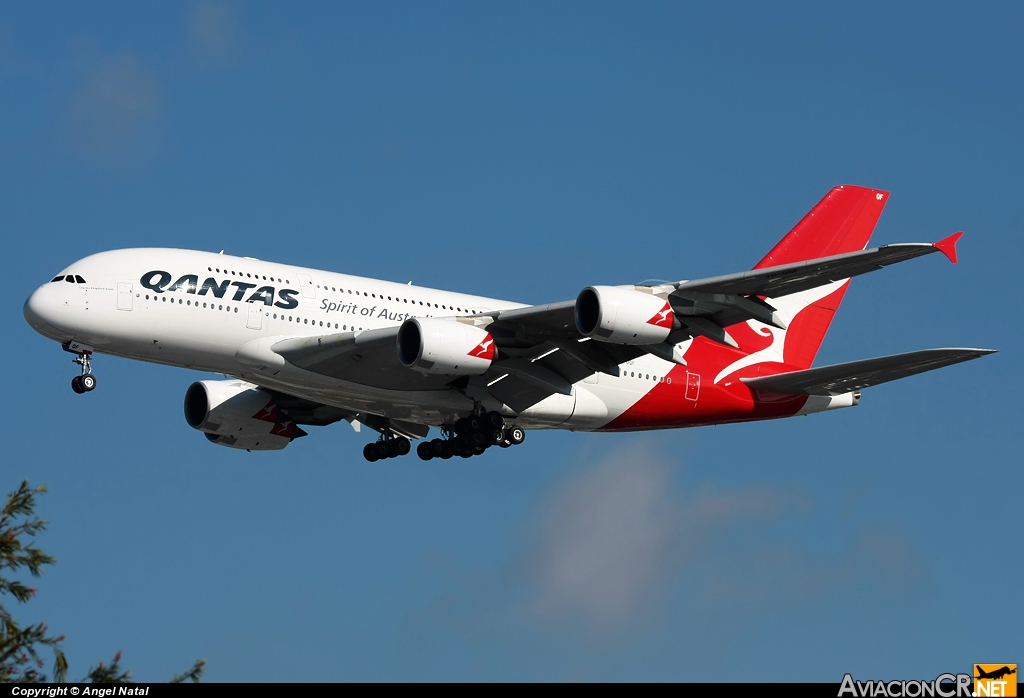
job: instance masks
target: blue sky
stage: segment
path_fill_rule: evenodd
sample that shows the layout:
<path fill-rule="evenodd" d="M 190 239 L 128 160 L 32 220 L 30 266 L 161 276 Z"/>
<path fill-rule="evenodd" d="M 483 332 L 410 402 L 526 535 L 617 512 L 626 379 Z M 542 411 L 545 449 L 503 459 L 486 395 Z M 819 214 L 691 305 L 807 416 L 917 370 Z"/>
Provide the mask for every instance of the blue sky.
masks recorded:
<path fill-rule="evenodd" d="M 205 3 L 7 4 L 0 9 L 0 216 L 8 397 L 2 409 L 2 485 L 9 491 L 23 478 L 50 486 L 40 511 L 51 523 L 40 544 L 59 558 L 19 617 L 65 632 L 73 677 L 120 649 L 137 679 L 159 681 L 204 656 L 209 680 L 477 679 L 839 681 L 846 671 L 860 678 L 929 678 L 979 662 L 1023 662 L 1020 541 L 1022 377 L 1016 284 L 1022 274 L 1024 65 L 1021 4 L 372 3 Z M 587 284 L 704 277 L 750 268 L 830 187 L 844 182 L 893 191 L 872 242 L 931 241 L 965 229 L 957 267 L 934 255 L 854 281 L 816 363 L 821 364 L 937 346 L 991 346 L 999 355 L 866 391 L 859 408 L 778 422 L 631 435 L 530 433 L 524 446 L 465 461 L 364 463 L 359 452 L 367 439 L 343 424 L 317 429 L 282 452 L 248 454 L 214 446 L 185 424 L 180 403 L 196 372 L 98 357 L 99 390 L 84 397 L 70 392 L 71 357 L 26 326 L 21 305 L 34 288 L 70 262 L 95 251 L 130 246 L 171 246 L 212 250 L 535 303 L 569 299 Z"/>

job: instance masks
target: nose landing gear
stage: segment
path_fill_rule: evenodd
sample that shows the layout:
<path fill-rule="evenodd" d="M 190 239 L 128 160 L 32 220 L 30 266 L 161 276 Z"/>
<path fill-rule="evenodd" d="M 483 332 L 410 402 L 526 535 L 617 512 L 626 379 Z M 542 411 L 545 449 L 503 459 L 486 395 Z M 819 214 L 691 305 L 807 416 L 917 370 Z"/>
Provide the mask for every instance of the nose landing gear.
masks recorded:
<path fill-rule="evenodd" d="M 92 351 L 83 348 L 73 349 L 66 345 L 64 349 L 78 355 L 72 362 L 81 365 L 81 375 L 74 377 L 71 382 L 71 386 L 73 391 L 78 394 L 82 394 L 94 390 L 97 384 L 96 377 L 92 374 L 91 359 Z"/>

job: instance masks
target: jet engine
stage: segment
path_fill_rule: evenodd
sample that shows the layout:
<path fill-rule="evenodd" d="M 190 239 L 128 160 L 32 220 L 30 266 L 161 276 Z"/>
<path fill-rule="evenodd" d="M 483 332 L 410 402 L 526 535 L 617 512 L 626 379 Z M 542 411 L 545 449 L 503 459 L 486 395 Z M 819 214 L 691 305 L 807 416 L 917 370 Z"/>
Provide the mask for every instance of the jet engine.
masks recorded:
<path fill-rule="evenodd" d="M 577 328 L 583 335 L 604 342 L 634 345 L 658 344 L 664 341 L 673 328 L 674 316 L 671 305 L 665 300 L 657 296 L 628 288 L 604 286 L 593 286 L 585 289 L 579 294 L 575 304 L 575 320 Z"/>
<path fill-rule="evenodd" d="M 487 371 L 496 355 L 493 338 L 486 330 L 459 321 L 431 318 L 409 318 L 400 327 L 396 342 L 398 357 L 403 365 L 427 373 L 457 376 L 482 374 Z"/>
<path fill-rule="evenodd" d="M 280 450 L 294 439 L 306 434 L 294 422 L 281 414 L 272 394 L 252 384 L 237 380 L 220 381 L 201 381 L 192 384 L 186 393 L 184 404 L 184 412 L 187 423 L 194 428 L 204 432 L 210 441 L 219 445 L 248 450 Z"/>

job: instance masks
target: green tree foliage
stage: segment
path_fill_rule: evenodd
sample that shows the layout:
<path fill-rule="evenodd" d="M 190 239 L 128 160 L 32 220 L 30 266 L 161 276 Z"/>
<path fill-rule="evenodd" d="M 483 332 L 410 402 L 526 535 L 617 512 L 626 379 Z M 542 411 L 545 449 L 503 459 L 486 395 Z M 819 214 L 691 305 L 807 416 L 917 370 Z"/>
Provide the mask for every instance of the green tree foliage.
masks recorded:
<path fill-rule="evenodd" d="M 39 652 L 48 649 L 53 653 L 53 680 L 60 683 L 66 680 L 68 667 L 66 658 L 60 646 L 65 636 L 51 636 L 45 623 L 21 627 L 4 605 L 8 595 L 19 603 L 26 603 L 35 596 L 37 590 L 8 577 L 26 569 L 32 577 L 39 577 L 45 566 L 54 564 L 56 559 L 34 546 L 35 535 L 46 528 L 47 522 L 35 515 L 36 496 L 46 492 L 46 486 L 31 488 L 25 480 L 15 491 L 8 494 L 0 514 L 0 682 L 46 682 L 47 677 L 43 670 L 46 664 Z M 131 683 L 130 672 L 120 666 L 121 653 L 118 652 L 109 666 L 101 662 L 90 670 L 83 682 L 106 683 Z M 199 682 L 206 661 L 198 660 L 189 670 L 173 678 L 174 683 L 188 681 Z"/>

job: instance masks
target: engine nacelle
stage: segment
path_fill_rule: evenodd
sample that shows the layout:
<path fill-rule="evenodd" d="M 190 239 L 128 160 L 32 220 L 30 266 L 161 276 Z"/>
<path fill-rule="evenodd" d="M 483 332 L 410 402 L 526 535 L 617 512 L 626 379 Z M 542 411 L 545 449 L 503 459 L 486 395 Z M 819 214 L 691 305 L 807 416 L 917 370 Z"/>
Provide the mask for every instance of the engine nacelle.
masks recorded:
<path fill-rule="evenodd" d="M 674 326 L 674 315 L 671 305 L 665 300 L 654 295 L 627 288 L 604 286 L 593 286 L 585 289 L 578 296 L 575 306 L 575 318 L 577 329 L 584 335 L 603 342 L 636 345 L 656 344 L 665 341 Z"/>
<path fill-rule="evenodd" d="M 403 365 L 428 373 L 457 376 L 483 374 L 488 370 L 496 354 L 493 337 L 484 329 L 453 320 L 430 318 L 409 318 L 400 327 L 396 342 L 398 357 Z"/>
<path fill-rule="evenodd" d="M 243 435 L 235 436 L 206 433 L 207 440 L 215 444 L 231 448 L 242 449 L 248 451 L 259 451 L 280 450 L 286 447 L 293 439 L 270 434 L 256 436 L 252 435 Z"/>
<path fill-rule="evenodd" d="M 205 433 L 211 442 L 226 446 L 248 450 L 277 450 L 283 448 L 292 440 L 306 434 L 293 421 L 281 415 L 272 395 L 258 387 L 240 380 L 202 381 L 191 384 L 186 394 L 184 406 L 185 420 L 192 427 Z"/>

